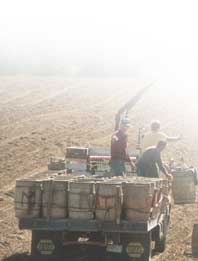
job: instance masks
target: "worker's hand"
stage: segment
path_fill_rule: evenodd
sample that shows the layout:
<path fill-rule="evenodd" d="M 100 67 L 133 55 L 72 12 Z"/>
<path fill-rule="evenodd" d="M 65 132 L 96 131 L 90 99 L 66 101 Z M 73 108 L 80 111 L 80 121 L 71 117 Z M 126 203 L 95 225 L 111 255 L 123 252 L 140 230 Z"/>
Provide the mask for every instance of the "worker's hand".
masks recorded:
<path fill-rule="evenodd" d="M 168 180 L 172 182 L 173 181 L 173 177 L 172 174 L 168 173 L 166 174 L 168 175 L 166 175 L 168 179 Z"/>
<path fill-rule="evenodd" d="M 135 162 L 130 162 L 131 170 L 132 174 L 133 173 L 136 171 L 136 167 L 134 163 Z"/>

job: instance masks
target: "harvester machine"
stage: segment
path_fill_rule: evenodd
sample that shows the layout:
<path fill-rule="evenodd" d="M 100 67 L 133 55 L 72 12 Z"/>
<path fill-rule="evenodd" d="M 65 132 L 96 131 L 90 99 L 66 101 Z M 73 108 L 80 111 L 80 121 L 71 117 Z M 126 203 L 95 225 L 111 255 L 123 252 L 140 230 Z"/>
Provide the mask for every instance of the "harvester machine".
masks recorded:
<path fill-rule="evenodd" d="M 124 113 L 124 117 L 127 117 L 129 112 L 142 97 L 147 90 L 153 85 L 151 84 L 150 84 L 148 85 L 143 88 L 134 96 L 123 106 L 119 109 L 116 115 L 115 120 L 115 130 L 118 130 L 119 129 L 120 121 Z"/>

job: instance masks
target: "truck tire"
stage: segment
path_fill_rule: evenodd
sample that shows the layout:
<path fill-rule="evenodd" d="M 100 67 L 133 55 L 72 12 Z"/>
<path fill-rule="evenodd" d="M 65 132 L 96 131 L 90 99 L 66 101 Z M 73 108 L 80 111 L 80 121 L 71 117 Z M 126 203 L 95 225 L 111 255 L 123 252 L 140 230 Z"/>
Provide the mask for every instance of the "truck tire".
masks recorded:
<path fill-rule="evenodd" d="M 166 247 L 167 239 L 168 223 L 168 215 L 167 218 L 165 218 L 162 224 L 162 228 L 161 229 L 159 225 L 156 229 L 155 248 L 155 252 L 157 252 L 161 253 L 165 251 Z"/>
<path fill-rule="evenodd" d="M 41 231 L 33 230 L 32 233 L 31 253 L 31 255 L 33 260 L 42 261 L 62 261 L 63 259 L 63 253 L 62 236 L 62 232 L 50 231 Z"/>

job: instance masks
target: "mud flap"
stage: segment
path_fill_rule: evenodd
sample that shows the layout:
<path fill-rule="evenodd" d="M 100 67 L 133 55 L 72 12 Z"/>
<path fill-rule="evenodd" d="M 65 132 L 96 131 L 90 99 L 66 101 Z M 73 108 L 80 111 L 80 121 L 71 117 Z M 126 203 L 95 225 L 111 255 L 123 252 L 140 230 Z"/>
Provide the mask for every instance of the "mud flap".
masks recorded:
<path fill-rule="evenodd" d="M 151 255 L 151 234 L 150 232 L 144 235 L 128 235 L 122 239 L 123 249 L 121 253 L 107 253 L 106 256 L 106 261 L 150 261 Z"/>
<path fill-rule="evenodd" d="M 33 260 L 42 261 L 62 261 L 63 257 L 62 232 L 46 231 L 36 231 L 32 230 L 32 236 L 31 253 Z"/>

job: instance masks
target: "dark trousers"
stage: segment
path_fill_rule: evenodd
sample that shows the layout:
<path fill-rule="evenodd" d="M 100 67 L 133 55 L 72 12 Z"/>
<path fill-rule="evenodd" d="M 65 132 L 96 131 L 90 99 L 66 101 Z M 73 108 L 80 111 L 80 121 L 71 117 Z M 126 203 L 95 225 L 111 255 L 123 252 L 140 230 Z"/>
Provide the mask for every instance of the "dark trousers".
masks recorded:
<path fill-rule="evenodd" d="M 123 175 L 125 172 L 125 164 L 124 160 L 111 160 L 111 170 L 114 176 L 123 176 Z"/>
<path fill-rule="evenodd" d="M 139 167 L 137 164 L 137 176 L 144 177 L 152 177 L 159 178 L 159 171 L 157 166 L 156 165 L 150 166 L 146 165 L 148 166 L 145 165 L 145 166 L 140 165 Z"/>

